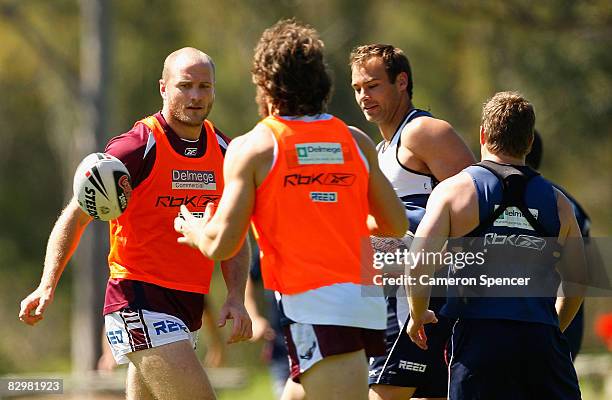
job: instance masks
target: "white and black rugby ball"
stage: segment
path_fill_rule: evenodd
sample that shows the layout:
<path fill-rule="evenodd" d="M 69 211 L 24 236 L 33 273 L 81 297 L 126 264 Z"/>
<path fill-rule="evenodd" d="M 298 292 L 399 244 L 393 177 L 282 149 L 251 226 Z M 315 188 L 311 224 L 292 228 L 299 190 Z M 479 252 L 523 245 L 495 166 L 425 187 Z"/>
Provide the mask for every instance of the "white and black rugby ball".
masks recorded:
<path fill-rule="evenodd" d="M 118 218 L 127 207 L 131 188 L 131 182 L 128 170 L 120 160 L 111 155 L 104 153 L 92 153 L 85 157 L 79 165 L 75 173 L 73 184 L 73 191 L 81 209 L 95 219 L 106 221 Z"/>

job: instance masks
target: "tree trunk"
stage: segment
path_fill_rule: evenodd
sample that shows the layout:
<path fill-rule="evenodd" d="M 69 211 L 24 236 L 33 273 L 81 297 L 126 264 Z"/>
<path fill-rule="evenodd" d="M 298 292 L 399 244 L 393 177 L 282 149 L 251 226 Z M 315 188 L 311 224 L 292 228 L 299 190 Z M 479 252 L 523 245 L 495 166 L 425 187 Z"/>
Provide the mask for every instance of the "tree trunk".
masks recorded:
<path fill-rule="evenodd" d="M 103 324 L 102 311 L 105 284 L 107 277 L 108 228 L 106 223 L 94 221 L 84 234 L 75 259 L 75 269 L 73 279 L 72 333 L 72 365 L 74 373 L 81 373 L 95 369 L 98 357 L 101 353 L 101 335 Z M 82 156 L 93 151 L 103 151 L 107 116 L 107 101 L 106 90 L 109 86 L 109 70 L 110 62 L 109 39 L 109 2 L 102 0 L 81 0 L 81 50 L 80 81 L 81 85 L 80 98 L 80 127 L 74 136 L 76 152 Z"/>

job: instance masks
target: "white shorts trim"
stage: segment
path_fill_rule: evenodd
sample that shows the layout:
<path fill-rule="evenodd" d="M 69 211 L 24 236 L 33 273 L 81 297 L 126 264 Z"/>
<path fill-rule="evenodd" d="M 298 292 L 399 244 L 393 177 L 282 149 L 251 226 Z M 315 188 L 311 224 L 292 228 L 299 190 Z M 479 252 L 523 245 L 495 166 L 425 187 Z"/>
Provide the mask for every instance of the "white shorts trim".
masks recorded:
<path fill-rule="evenodd" d="M 299 363 L 300 375 L 309 369 L 315 364 L 323 359 L 319 345 L 319 341 L 314 330 L 314 327 L 310 324 L 293 323 L 289 326 L 291 333 L 291 338 L 295 346 Z"/>
<path fill-rule="evenodd" d="M 105 315 L 105 333 L 113 355 L 117 364 L 125 364 L 129 362 L 127 354 L 137 351 L 156 347 L 188 339 L 195 349 L 197 341 L 197 335 L 198 331 L 190 332 L 182 320 L 172 315 L 144 310 L 131 310 L 125 309 Z"/>

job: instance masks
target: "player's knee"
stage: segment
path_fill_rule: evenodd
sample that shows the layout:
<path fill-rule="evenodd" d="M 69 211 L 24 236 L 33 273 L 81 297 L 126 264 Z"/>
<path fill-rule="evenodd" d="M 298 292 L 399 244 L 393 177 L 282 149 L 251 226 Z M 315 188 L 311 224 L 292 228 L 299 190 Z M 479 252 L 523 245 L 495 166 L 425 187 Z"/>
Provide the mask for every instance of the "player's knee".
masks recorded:
<path fill-rule="evenodd" d="M 369 396 L 369 400 L 402 400 L 411 398 L 416 388 L 394 386 L 388 385 L 375 384 L 370 386 Z"/>

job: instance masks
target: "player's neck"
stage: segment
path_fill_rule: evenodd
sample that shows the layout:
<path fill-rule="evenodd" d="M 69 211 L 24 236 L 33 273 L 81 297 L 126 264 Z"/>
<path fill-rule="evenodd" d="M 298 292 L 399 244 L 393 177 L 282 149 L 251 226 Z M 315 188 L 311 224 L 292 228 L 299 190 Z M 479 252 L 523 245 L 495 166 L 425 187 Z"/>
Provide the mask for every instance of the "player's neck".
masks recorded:
<path fill-rule="evenodd" d="M 386 142 L 390 142 L 400 125 L 403 121 L 409 112 L 414 108 L 410 99 L 406 97 L 401 99 L 392 116 L 388 121 L 378 124 L 379 130 L 382 136 Z"/>
<path fill-rule="evenodd" d="M 181 122 L 173 118 L 167 110 L 163 109 L 162 114 L 166 122 L 170 127 L 180 138 L 188 140 L 195 140 L 199 139 L 202 129 L 202 125 L 194 126 L 188 125 Z"/>
<path fill-rule="evenodd" d="M 525 165 L 525 157 L 520 158 L 514 157 L 499 153 L 495 154 L 491 153 L 486 149 L 483 149 L 481 153 L 483 162 L 485 160 L 492 161 L 498 163 L 504 164 L 517 165 L 521 166 Z"/>

